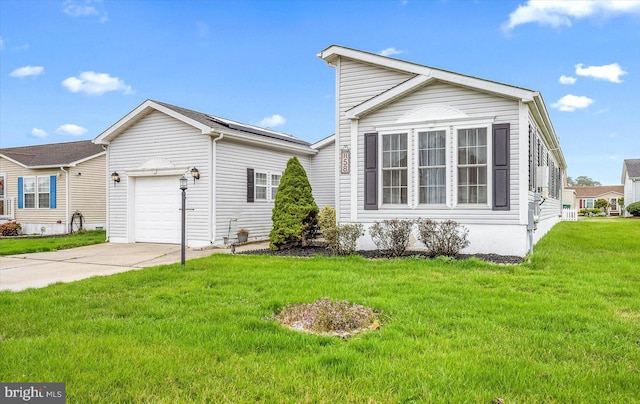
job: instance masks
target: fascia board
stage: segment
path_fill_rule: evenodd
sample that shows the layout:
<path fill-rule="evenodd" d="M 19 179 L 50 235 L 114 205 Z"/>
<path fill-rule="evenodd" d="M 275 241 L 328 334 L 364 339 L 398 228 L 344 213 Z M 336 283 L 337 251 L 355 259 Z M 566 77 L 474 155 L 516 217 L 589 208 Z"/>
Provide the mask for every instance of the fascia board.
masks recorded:
<path fill-rule="evenodd" d="M 1 157 L 7 160 L 24 168 L 32 168 L 28 166 L 27 166 L 20 162 L 5 155 L 0 153 L 0 157 Z"/>
<path fill-rule="evenodd" d="M 313 149 L 309 146 L 294 144 L 285 144 L 285 141 L 280 141 L 273 139 L 256 139 L 254 135 L 248 135 L 234 130 L 222 131 L 215 130 L 210 133 L 212 135 L 218 133 L 223 134 L 225 139 L 233 139 L 242 142 L 259 146 L 272 148 L 289 152 L 298 152 L 307 155 L 316 155 L 318 151 Z"/>
<path fill-rule="evenodd" d="M 211 130 L 210 126 L 205 125 L 150 100 L 147 100 L 130 112 L 94 139 L 92 143 L 101 144 L 108 144 L 125 130 L 133 124 L 153 110 L 156 110 L 172 117 L 198 129 L 202 131 L 203 134 L 208 134 Z"/>
<path fill-rule="evenodd" d="M 335 142 L 336 135 L 334 134 L 333 134 L 309 146 L 313 149 L 317 150 L 322 148 L 331 143 Z"/>

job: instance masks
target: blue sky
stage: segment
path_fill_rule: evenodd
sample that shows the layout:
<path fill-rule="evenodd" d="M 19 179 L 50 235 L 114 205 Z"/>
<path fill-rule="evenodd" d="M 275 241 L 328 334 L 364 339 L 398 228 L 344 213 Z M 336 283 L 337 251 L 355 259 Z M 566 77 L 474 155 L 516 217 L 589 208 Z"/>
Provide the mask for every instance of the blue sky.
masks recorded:
<path fill-rule="evenodd" d="M 315 55 L 333 43 L 542 92 L 572 176 L 586 175 L 604 184 L 619 184 L 623 159 L 640 157 L 640 0 L 582 1 L 438 1 L 395 0 L 383 1 L 250 1 L 0 0 L 0 148 L 94 138 L 146 99 L 154 99 L 230 119 L 273 128 L 313 143 L 334 132 L 335 72 Z"/>

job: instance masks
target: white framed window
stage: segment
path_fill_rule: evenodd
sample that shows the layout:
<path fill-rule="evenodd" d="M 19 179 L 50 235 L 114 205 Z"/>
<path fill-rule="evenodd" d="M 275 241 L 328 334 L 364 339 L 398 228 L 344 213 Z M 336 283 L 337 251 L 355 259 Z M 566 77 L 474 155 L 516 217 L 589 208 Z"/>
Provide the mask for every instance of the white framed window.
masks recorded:
<path fill-rule="evenodd" d="M 254 174 L 254 197 L 256 201 L 273 201 L 277 192 L 280 183 L 281 175 L 265 171 L 256 171 Z"/>
<path fill-rule="evenodd" d="M 271 189 L 271 194 L 270 196 L 272 200 L 275 200 L 275 197 L 280 183 L 281 175 L 279 174 L 271 174 L 271 185 L 270 183 Z"/>
<path fill-rule="evenodd" d="M 457 199 L 459 204 L 488 204 L 488 155 L 487 127 L 479 127 L 481 128 L 458 129 L 457 134 L 457 152 L 458 160 L 457 165 L 458 195 Z"/>
<path fill-rule="evenodd" d="M 396 133 L 392 134 L 382 134 L 382 200 L 383 204 L 407 204 L 408 200 L 408 150 L 407 133 Z"/>
<path fill-rule="evenodd" d="M 38 176 L 37 179 L 37 190 L 38 208 L 50 208 L 50 176 Z"/>
<path fill-rule="evenodd" d="M 424 204 L 446 204 L 446 131 L 442 130 L 438 131 L 418 132 L 418 153 L 419 203 Z"/>
<path fill-rule="evenodd" d="M 24 177 L 23 189 L 24 207 L 27 209 L 33 209 L 37 208 L 37 201 L 36 197 L 37 193 L 36 184 L 36 177 Z"/>
<path fill-rule="evenodd" d="M 595 199 L 583 199 L 583 208 L 591 209 L 594 208 L 595 203 Z"/>

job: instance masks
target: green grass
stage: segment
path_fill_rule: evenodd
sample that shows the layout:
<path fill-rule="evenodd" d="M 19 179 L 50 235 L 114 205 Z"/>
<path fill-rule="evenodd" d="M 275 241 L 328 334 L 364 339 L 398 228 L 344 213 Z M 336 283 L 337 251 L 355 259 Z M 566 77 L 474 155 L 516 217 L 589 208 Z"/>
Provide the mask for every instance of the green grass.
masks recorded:
<path fill-rule="evenodd" d="M 65 236 L 45 237 L 21 238 L 6 238 L 0 239 L 0 256 L 5 255 L 23 254 L 27 253 L 53 251 L 95 244 L 104 243 L 106 239 L 106 231 L 87 231 Z"/>
<path fill-rule="evenodd" d="M 500 396 L 507 403 L 640 402 L 640 221 L 561 222 L 537 245 L 530 264 L 502 266 L 471 260 L 460 262 L 411 259 L 370 261 L 357 257 L 308 259 L 220 255 L 188 261 L 185 269 L 173 264 L 34 290 L 0 293 L 0 381 L 65 381 L 69 402 L 278 402 L 334 403 L 339 402 L 402 402 L 489 403 Z M 369 305 L 382 314 L 382 329 L 345 339 L 299 333 L 282 327 L 267 318 L 288 302 L 311 302 L 323 296 Z"/>

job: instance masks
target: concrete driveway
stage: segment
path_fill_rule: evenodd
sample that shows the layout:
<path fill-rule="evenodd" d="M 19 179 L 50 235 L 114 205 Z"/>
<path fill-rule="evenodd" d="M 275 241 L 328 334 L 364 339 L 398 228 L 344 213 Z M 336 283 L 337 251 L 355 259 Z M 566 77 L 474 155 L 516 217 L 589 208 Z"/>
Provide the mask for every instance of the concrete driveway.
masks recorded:
<path fill-rule="evenodd" d="M 180 245 L 142 243 L 130 244 L 119 244 L 106 243 L 52 252 L 32 253 L 0 257 L 0 290 L 8 290 L 17 291 L 25 289 L 42 287 L 57 282 L 69 282 L 96 276 L 108 275 L 146 267 L 180 262 Z M 196 250 L 186 249 L 186 260 L 210 255 L 215 252 L 226 252 L 230 250 L 220 249 Z"/>

